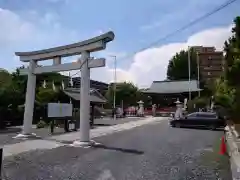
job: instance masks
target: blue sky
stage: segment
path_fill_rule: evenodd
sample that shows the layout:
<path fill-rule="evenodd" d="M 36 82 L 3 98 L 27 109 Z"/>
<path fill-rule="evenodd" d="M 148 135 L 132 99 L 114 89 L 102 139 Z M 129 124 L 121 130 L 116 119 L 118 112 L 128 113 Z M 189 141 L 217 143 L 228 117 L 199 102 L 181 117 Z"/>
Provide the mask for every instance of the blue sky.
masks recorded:
<path fill-rule="evenodd" d="M 147 46 L 151 43 L 206 13 L 227 0 L 185 0 L 181 1 L 175 0 L 151 0 L 147 1 L 127 0 L 104 0 L 100 1 L 96 0 L 24 0 L 24 2 L 17 0 L 0 0 L 0 22 L 2 25 L 2 31 L 0 27 L 0 51 L 1 55 L 0 60 L 0 67 L 11 70 L 20 64 L 18 59 L 14 56 L 14 51 L 25 51 L 42 48 L 46 48 L 57 45 L 63 45 L 68 43 L 75 42 L 101 34 L 110 30 L 114 31 L 116 37 L 114 41 L 108 45 L 107 50 L 99 54 L 108 58 L 108 66 L 104 69 L 93 70 L 93 79 L 104 81 L 109 81 L 109 73 L 103 73 L 103 71 L 107 71 L 111 72 L 113 64 L 107 55 L 114 54 L 119 57 L 118 66 L 118 75 L 119 79 L 131 80 L 141 85 L 141 79 L 145 79 L 143 84 L 149 84 L 153 79 L 158 80 L 164 79 L 164 74 L 166 69 L 154 69 L 155 67 L 144 69 L 140 72 L 131 69 L 132 66 L 138 66 L 143 65 L 144 61 L 149 62 L 158 56 L 153 57 L 154 53 L 158 53 L 164 46 L 179 43 L 186 43 L 192 36 L 205 30 L 229 28 L 233 18 L 237 16 L 240 5 L 240 0 L 221 11 L 215 14 L 204 21 L 164 41 L 160 42 L 156 47 L 158 51 L 151 53 L 149 57 L 140 58 L 144 52 L 131 57 L 128 55 L 142 48 Z M 215 41 L 218 43 L 223 40 L 216 40 L 211 44 L 211 39 L 207 38 L 204 42 L 208 45 L 215 45 Z M 169 59 L 162 59 L 165 57 L 160 57 L 158 65 L 164 60 L 165 63 L 159 66 L 166 66 L 166 63 Z M 155 72 L 151 78 L 146 78 L 146 74 L 142 77 L 143 73 L 152 74 L 151 70 Z M 211 32 L 211 36 L 215 36 L 215 32 Z M 152 65 L 146 63 L 144 67 Z M 157 73 L 157 71 L 164 71 L 164 73 Z M 154 59 L 152 64 L 157 63 Z M 106 75 L 99 76 L 99 73 Z M 221 46 L 217 43 L 216 46 Z M 223 37 L 219 35 L 216 37 Z M 127 55 L 128 58 L 123 57 Z"/>

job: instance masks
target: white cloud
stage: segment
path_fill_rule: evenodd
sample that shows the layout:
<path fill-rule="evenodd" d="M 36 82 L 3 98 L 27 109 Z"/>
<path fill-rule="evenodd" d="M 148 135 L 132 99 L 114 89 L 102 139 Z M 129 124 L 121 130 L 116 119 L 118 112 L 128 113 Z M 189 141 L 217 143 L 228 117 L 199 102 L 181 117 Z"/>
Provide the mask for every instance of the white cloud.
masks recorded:
<path fill-rule="evenodd" d="M 177 52 L 184 49 L 187 49 L 188 46 L 215 46 L 218 50 L 222 50 L 225 39 L 226 41 L 231 34 L 231 29 L 232 25 L 227 27 L 222 27 L 209 29 L 202 31 L 190 36 L 186 42 L 180 42 L 172 43 L 153 48 L 148 49 L 138 53 L 133 57 L 133 61 L 127 70 L 118 70 L 117 75 L 119 81 L 123 79 L 132 81 L 138 84 L 139 86 L 146 87 L 150 85 L 152 81 L 157 80 L 165 80 L 166 76 L 167 67 L 169 59 Z M 107 71 L 106 75 L 106 79 L 110 80 L 109 77 L 113 77 L 112 73 L 112 69 L 106 68 L 105 71 Z M 96 78 L 100 80 L 100 78 Z"/>
<path fill-rule="evenodd" d="M 23 21 L 22 21 L 20 17 L 14 13 L 8 10 L 2 9 L 0 7 L 0 21 L 1 25 L 0 32 L 1 30 L 0 37 L 0 46 L 7 46 L 13 43 L 17 43 L 21 41 L 29 39 L 29 38 L 32 34 L 34 30 L 34 26 L 31 25 L 33 24 Z"/>
<path fill-rule="evenodd" d="M 29 15 L 34 15 L 29 18 L 26 14 L 26 17 L 23 17 L 9 10 L 0 8 L 0 22 L 1 26 L 0 31 L 0 67 L 3 67 L 12 70 L 17 66 L 21 65 L 20 61 L 15 59 L 14 52 L 17 51 L 25 51 L 51 47 L 55 45 L 64 45 L 65 41 L 72 42 L 80 37 L 75 31 L 69 30 L 66 28 L 62 28 L 58 22 L 58 18 L 56 14 L 48 13 L 42 16 L 33 11 L 29 11 Z"/>
<path fill-rule="evenodd" d="M 1 26 L 0 31 L 0 67 L 6 68 L 10 71 L 21 64 L 14 55 L 15 51 L 36 49 L 41 48 L 47 48 L 56 45 L 63 45 L 74 41 L 79 40 L 79 34 L 74 31 L 67 29 L 58 22 L 58 17 L 55 15 L 50 13 L 35 19 L 35 21 L 24 18 L 13 12 L 5 9 L 0 9 L 0 22 Z M 136 54 L 131 60 L 129 66 L 125 69 L 117 68 L 117 80 L 122 81 L 127 80 L 132 81 L 140 86 L 148 86 L 154 80 L 161 80 L 165 79 L 168 62 L 169 60 L 174 54 L 182 49 L 186 49 L 188 45 L 216 46 L 219 50 L 222 48 L 224 40 L 228 38 L 231 32 L 231 26 L 227 27 L 223 27 L 205 30 L 190 36 L 186 42 L 177 42 L 163 45 L 158 47 L 150 48 Z M 114 69 L 108 65 L 112 64 L 112 62 L 108 56 L 113 54 L 119 57 L 125 57 L 127 53 L 123 52 L 118 53 L 114 52 L 107 52 L 105 53 L 100 53 L 103 57 L 105 56 L 110 63 L 105 67 L 91 70 L 91 78 L 97 80 L 108 82 L 113 81 L 114 73 Z"/>

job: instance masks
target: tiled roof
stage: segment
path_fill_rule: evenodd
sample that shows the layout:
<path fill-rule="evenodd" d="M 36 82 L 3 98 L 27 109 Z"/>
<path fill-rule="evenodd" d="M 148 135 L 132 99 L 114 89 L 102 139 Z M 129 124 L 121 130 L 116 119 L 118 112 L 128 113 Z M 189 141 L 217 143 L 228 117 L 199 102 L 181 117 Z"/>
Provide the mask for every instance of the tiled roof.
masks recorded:
<path fill-rule="evenodd" d="M 94 89 L 90 89 L 90 102 L 101 103 L 106 103 L 107 101 L 105 97 L 101 95 L 98 91 Z M 64 90 L 64 93 L 75 100 L 80 101 L 80 89 L 78 88 L 68 88 Z"/>
<path fill-rule="evenodd" d="M 146 90 L 142 92 L 151 93 L 168 94 L 179 93 L 188 92 L 190 87 L 190 91 L 193 92 L 200 91 L 202 90 L 198 88 L 198 84 L 196 80 L 191 80 L 189 84 L 189 81 L 153 81 L 152 85 Z"/>

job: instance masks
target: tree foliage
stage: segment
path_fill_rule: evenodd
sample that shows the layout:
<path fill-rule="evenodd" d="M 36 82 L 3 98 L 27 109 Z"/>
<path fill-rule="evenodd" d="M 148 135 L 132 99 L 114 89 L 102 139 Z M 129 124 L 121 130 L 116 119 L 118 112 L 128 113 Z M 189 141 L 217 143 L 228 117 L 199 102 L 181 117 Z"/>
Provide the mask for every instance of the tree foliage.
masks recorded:
<path fill-rule="evenodd" d="M 39 87 L 37 92 L 36 94 L 36 98 L 35 98 L 38 104 L 43 105 L 44 105 L 50 102 L 56 102 L 57 100 L 57 93 L 59 93 L 59 91 L 56 91 L 56 92 L 51 88 L 48 87 L 48 88 Z"/>
<path fill-rule="evenodd" d="M 209 103 L 209 101 L 207 97 L 197 97 L 189 101 L 188 102 L 188 106 L 187 104 L 188 108 L 188 112 L 193 112 L 198 111 L 199 108 L 205 108 Z"/>
<path fill-rule="evenodd" d="M 0 88 L 4 88 L 10 85 L 12 81 L 12 78 L 10 73 L 4 70 L 0 69 Z"/>
<path fill-rule="evenodd" d="M 16 71 L 11 74 L 4 70 L 0 70 L 0 120 L 2 118 L 16 121 L 18 118 L 22 122 L 23 118 L 25 99 L 26 90 L 27 86 L 27 76 L 22 76 L 18 73 L 21 67 L 16 69 Z M 63 92 L 60 91 L 61 87 L 61 83 L 64 77 L 58 73 L 48 73 L 46 74 L 42 74 L 37 76 L 36 90 L 35 107 L 35 111 L 42 111 L 43 105 L 49 102 L 56 102 L 59 100 L 65 102 L 70 100 L 68 98 L 66 101 L 66 96 L 63 96 Z M 44 80 L 47 82 L 47 88 L 42 88 L 42 84 Z M 53 92 L 52 85 L 53 80 L 57 90 Z"/>
<path fill-rule="evenodd" d="M 182 80 L 187 79 L 189 78 L 188 59 L 188 51 L 185 51 L 183 50 L 178 53 L 175 54 L 169 62 L 167 70 L 167 79 L 172 80 Z M 197 67 L 196 58 L 196 54 L 193 49 L 190 49 L 190 71 L 191 79 L 197 79 Z"/>
<path fill-rule="evenodd" d="M 234 26 L 232 29 L 232 35 L 224 44 L 225 57 L 227 66 L 227 68 L 225 71 L 225 78 L 230 86 L 240 86 L 240 82 L 238 79 L 240 76 L 240 17 L 236 17 L 234 20 Z"/>
<path fill-rule="evenodd" d="M 136 105 L 139 100 L 141 99 L 142 95 L 142 94 L 136 86 L 132 83 L 128 82 L 123 82 L 119 83 L 116 83 L 116 105 L 121 106 L 123 102 L 124 107 L 126 105 Z M 106 92 L 106 97 L 111 105 L 113 106 L 114 100 L 113 101 L 114 93 L 114 84 L 111 84 L 108 89 L 107 94 Z"/>
<path fill-rule="evenodd" d="M 224 77 L 221 78 L 216 81 L 214 92 L 215 99 L 216 103 L 227 109 L 229 114 L 231 118 L 239 123 L 240 100 L 240 82 L 238 78 L 240 77 L 240 17 L 236 17 L 234 20 L 234 25 L 232 29 L 232 35 L 224 44 L 224 50 L 225 54 L 226 66 L 224 74 Z"/>
<path fill-rule="evenodd" d="M 218 105 L 219 105 L 229 110 L 233 107 L 235 96 L 235 89 L 231 87 L 229 87 L 227 82 L 224 78 L 220 78 L 216 80 L 215 85 L 214 94 L 215 104 Z"/>

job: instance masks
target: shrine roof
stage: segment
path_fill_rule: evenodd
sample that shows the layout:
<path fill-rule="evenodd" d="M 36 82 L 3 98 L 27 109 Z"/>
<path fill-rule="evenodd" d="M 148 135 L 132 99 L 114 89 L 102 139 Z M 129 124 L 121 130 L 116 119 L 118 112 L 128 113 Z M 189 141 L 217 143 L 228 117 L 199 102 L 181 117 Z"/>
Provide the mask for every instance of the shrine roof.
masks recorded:
<path fill-rule="evenodd" d="M 107 101 L 105 97 L 95 89 L 91 88 L 90 91 L 90 102 L 97 103 L 106 103 Z M 64 93 L 75 100 L 80 101 L 80 89 L 78 88 L 68 88 L 64 90 Z"/>
<path fill-rule="evenodd" d="M 180 93 L 189 92 L 189 90 L 192 92 L 197 92 L 202 90 L 198 88 L 198 84 L 197 80 L 185 81 L 171 81 L 167 80 L 165 81 L 153 81 L 153 82 L 150 87 L 150 88 L 144 90 L 141 92 L 147 93 L 164 94 L 175 94 Z"/>

